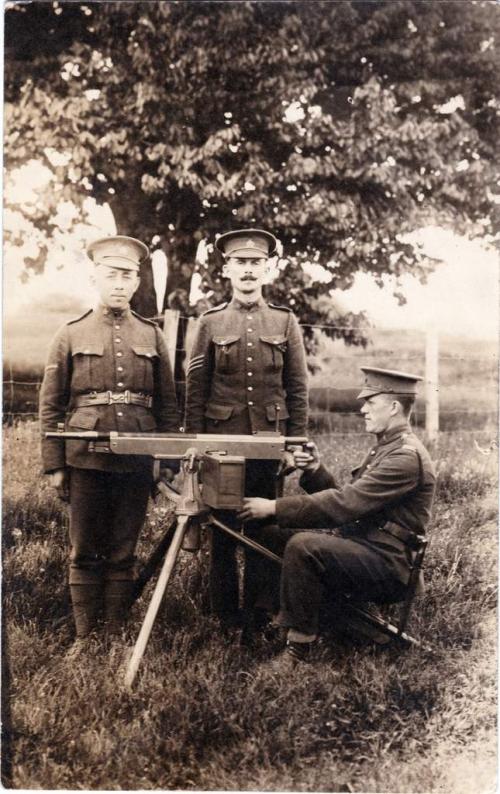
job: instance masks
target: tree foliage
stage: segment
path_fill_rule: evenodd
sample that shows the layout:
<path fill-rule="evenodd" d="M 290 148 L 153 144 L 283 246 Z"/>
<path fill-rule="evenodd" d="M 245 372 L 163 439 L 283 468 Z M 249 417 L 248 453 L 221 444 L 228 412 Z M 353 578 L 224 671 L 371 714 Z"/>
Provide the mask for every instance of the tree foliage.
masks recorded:
<path fill-rule="evenodd" d="M 33 158 L 49 163 L 54 180 L 30 220 L 51 239 L 58 202 L 65 198 L 81 206 L 88 195 L 111 206 L 120 232 L 131 234 L 165 250 L 169 263 L 166 302 L 190 312 L 187 299 L 198 241 L 230 228 L 258 225 L 273 231 L 284 244 L 285 257 L 280 263 L 280 277 L 269 289 L 273 300 L 292 306 L 304 323 L 333 322 L 339 318 L 329 290 L 348 288 L 359 270 L 371 273 L 381 284 L 384 273 L 397 277 L 409 271 L 424 279 L 429 264 L 417 249 L 402 241 L 401 235 L 429 222 L 447 224 L 463 231 L 495 232 L 491 189 L 498 143 L 497 55 L 493 44 L 499 21 L 497 5 L 481 2 L 422 2 L 399 0 L 388 2 L 257 2 L 11 3 L 6 12 L 5 33 L 6 164 L 11 169 Z M 219 279 L 219 262 L 212 255 L 206 265 L 198 265 L 211 303 L 225 298 L 226 284 Z M 330 280 L 321 284 L 307 273 L 309 262 L 321 264 Z M 145 270 L 145 289 L 140 297 L 142 310 L 151 314 L 151 283 Z M 51 151 L 67 154 L 67 164 L 54 166 Z M 356 342 L 362 337 L 354 330 L 349 339 Z"/>

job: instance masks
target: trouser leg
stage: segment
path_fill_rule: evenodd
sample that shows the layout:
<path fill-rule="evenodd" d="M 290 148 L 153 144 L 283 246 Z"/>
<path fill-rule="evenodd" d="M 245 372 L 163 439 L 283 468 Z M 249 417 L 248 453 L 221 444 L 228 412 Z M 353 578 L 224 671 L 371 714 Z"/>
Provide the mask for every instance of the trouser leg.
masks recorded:
<path fill-rule="evenodd" d="M 233 625 L 237 623 L 238 617 L 239 595 L 239 584 L 236 554 L 236 547 L 234 541 L 214 526 L 211 531 L 210 548 L 209 591 L 211 609 L 226 625 Z M 216 518 L 234 529 L 240 529 L 240 523 L 232 511 L 215 511 Z"/>
<path fill-rule="evenodd" d="M 263 555 L 245 548 L 244 555 L 245 562 L 243 584 L 243 605 L 246 616 L 250 616 L 253 610 L 272 612 L 278 601 L 280 571 L 278 565 L 266 559 Z M 245 494 L 250 497 L 258 496 L 263 498 L 276 499 L 276 490 L 278 463 L 274 461 L 258 461 L 254 460 L 247 463 L 245 487 Z M 283 533 L 288 538 L 291 531 L 287 530 L 280 531 L 278 527 L 261 521 L 247 521 L 244 526 L 244 534 L 278 554 L 282 553 L 286 539 L 283 543 Z"/>
<path fill-rule="evenodd" d="M 102 582 L 105 560 L 106 535 L 110 532 L 112 516 L 108 494 L 106 472 L 96 470 L 72 468 L 70 472 L 70 563 L 69 580 L 72 585 L 97 584 Z"/>
<path fill-rule="evenodd" d="M 84 637 L 95 628 L 102 606 L 104 571 L 104 539 L 110 519 L 109 506 L 106 497 L 105 479 L 99 471 L 72 468 L 70 472 L 70 556 L 69 577 L 70 593 L 77 637 Z"/>
<path fill-rule="evenodd" d="M 112 632 L 119 631 L 126 619 L 132 600 L 134 581 L 135 552 L 139 534 L 145 519 L 152 480 L 150 472 L 113 473 L 110 479 L 110 497 L 113 519 L 106 545 L 104 604 L 104 613 L 107 630 Z"/>
<path fill-rule="evenodd" d="M 82 627 L 84 622 L 83 613 L 87 612 L 89 625 L 95 622 L 102 595 L 105 602 L 105 617 L 116 624 L 122 622 L 130 604 L 134 573 L 135 549 L 139 533 L 145 517 L 151 484 L 151 471 L 122 473 L 73 468 L 70 477 L 70 499 L 71 509 L 70 532 L 70 585 L 75 618 Z M 99 590 L 99 599 L 92 596 Z"/>
<path fill-rule="evenodd" d="M 105 580 L 128 581 L 134 580 L 135 552 L 138 538 L 145 519 L 149 497 L 151 492 L 152 476 L 149 470 L 142 472 L 111 473 L 109 497 L 111 502 L 112 520 L 106 544 Z"/>
<path fill-rule="evenodd" d="M 320 605 L 326 590 L 333 595 L 348 594 L 367 600 L 378 600 L 393 580 L 393 573 L 377 552 L 352 540 L 319 532 L 299 532 L 291 538 L 285 549 L 281 582 L 279 624 L 309 636 L 317 633 Z"/>
<path fill-rule="evenodd" d="M 245 553 L 246 566 L 244 584 L 244 604 L 256 610 L 262 610 L 269 614 L 275 614 L 279 611 L 280 599 L 280 577 L 281 569 L 279 564 L 268 559 L 261 554 L 247 549 Z M 251 538 L 281 558 L 283 558 L 284 550 L 288 541 L 296 531 L 288 528 L 282 528 L 276 525 L 265 524 L 261 523 L 245 531 Z"/>

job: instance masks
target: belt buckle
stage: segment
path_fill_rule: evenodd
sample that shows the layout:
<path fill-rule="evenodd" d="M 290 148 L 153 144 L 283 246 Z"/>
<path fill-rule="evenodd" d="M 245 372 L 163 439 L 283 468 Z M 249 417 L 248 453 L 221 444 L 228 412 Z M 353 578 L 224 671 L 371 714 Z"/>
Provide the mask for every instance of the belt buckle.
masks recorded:
<path fill-rule="evenodd" d="M 118 404 L 123 403 L 128 404 L 130 401 L 130 393 L 127 389 L 123 394 L 119 393 L 115 393 L 111 391 L 107 391 L 108 404 Z"/>

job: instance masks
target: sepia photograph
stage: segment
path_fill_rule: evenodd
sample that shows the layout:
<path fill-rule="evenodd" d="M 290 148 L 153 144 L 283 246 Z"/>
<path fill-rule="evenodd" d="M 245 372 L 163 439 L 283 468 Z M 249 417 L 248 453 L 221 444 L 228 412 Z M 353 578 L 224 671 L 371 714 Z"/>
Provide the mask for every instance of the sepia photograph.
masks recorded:
<path fill-rule="evenodd" d="M 76 791 L 254 791 L 398 794 L 492 794 L 497 788 L 499 259 L 500 221 L 500 2 L 481 0 L 13 0 L 3 4 L 3 373 L 1 731 L 1 782 L 5 790 Z"/>

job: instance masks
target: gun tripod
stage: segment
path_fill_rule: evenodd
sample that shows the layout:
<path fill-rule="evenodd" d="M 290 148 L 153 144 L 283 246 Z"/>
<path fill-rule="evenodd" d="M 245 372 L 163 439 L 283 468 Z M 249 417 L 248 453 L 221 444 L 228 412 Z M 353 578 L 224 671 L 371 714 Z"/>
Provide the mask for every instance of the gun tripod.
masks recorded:
<path fill-rule="evenodd" d="M 238 543 L 248 547 L 281 565 L 281 558 L 263 546 L 227 526 L 213 515 L 203 501 L 198 478 L 200 459 L 197 449 L 189 449 L 184 456 L 182 467 L 184 476 L 182 488 L 180 493 L 162 481 L 157 484 L 159 490 L 175 502 L 175 524 L 167 532 L 157 548 L 150 557 L 136 583 L 134 601 L 139 596 L 164 556 L 163 564 L 150 602 L 126 671 L 125 685 L 131 687 L 143 656 L 160 606 L 181 549 L 195 551 L 198 547 L 198 536 L 201 521 L 216 527 L 230 536 Z"/>
<path fill-rule="evenodd" d="M 234 541 L 260 554 L 281 566 L 282 559 L 268 549 L 227 526 L 213 515 L 203 500 L 199 482 L 200 455 L 196 448 L 190 448 L 185 453 L 182 464 L 184 477 L 181 493 L 160 480 L 157 488 L 175 503 L 175 522 L 168 530 L 147 562 L 136 583 L 134 600 L 138 598 L 163 558 L 161 570 L 125 674 L 125 685 L 131 688 L 143 656 L 160 606 L 181 549 L 195 551 L 198 547 L 198 536 L 201 521 L 217 528 L 232 537 Z M 407 596 L 402 606 L 399 624 L 395 626 L 363 606 L 350 602 L 347 597 L 343 603 L 344 616 L 346 623 L 378 644 L 384 645 L 394 640 L 406 646 L 414 645 L 421 646 L 420 642 L 409 635 L 405 631 L 423 560 L 426 544 L 425 539 L 415 558 L 408 585 Z"/>

